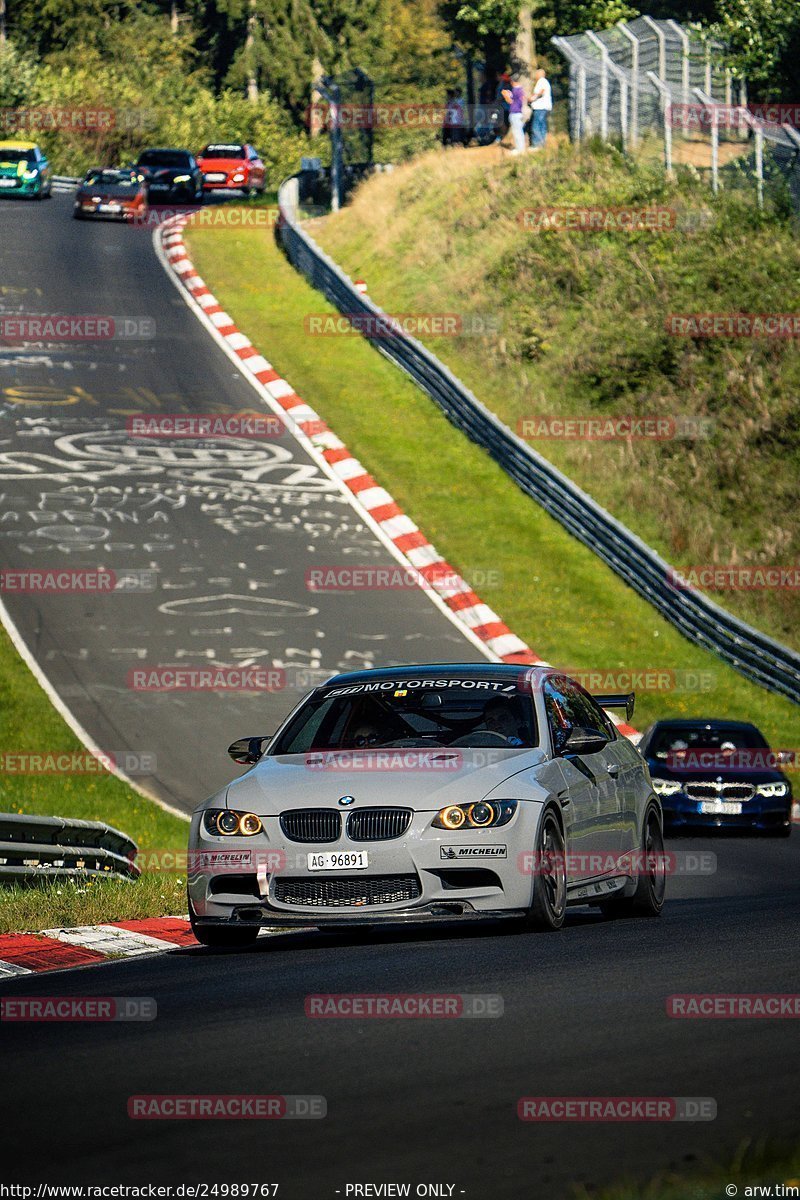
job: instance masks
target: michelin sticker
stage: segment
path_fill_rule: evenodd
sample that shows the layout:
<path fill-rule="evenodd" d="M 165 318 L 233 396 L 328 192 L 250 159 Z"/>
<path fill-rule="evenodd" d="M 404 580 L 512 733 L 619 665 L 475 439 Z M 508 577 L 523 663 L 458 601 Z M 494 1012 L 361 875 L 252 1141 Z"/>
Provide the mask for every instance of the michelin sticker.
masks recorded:
<path fill-rule="evenodd" d="M 507 845 L 479 845 L 473 846 L 467 845 L 451 846 L 441 845 L 440 850 L 440 858 L 444 860 L 463 859 L 480 857 L 507 858 Z"/>

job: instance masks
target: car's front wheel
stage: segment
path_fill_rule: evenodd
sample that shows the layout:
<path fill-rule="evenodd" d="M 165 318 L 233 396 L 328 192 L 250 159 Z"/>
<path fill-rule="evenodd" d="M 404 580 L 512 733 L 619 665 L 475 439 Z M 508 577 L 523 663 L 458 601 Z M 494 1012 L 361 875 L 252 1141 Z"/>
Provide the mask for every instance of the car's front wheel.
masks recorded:
<path fill-rule="evenodd" d="M 248 947 L 255 943 L 258 936 L 259 929 L 258 925 L 250 926 L 205 925 L 197 920 L 190 900 L 188 901 L 189 915 L 192 933 L 200 944 L 212 948 L 233 950 Z"/>
<path fill-rule="evenodd" d="M 526 922 L 529 927 L 537 931 L 552 932 L 560 929 L 565 921 L 567 892 L 566 843 L 560 820 L 554 809 L 549 808 L 544 811 L 538 832 L 533 872 L 534 884 L 533 895 Z"/>
<path fill-rule="evenodd" d="M 662 819 L 658 808 L 651 802 L 646 810 L 643 826 L 640 860 L 635 865 L 638 874 L 636 890 L 630 895 L 613 897 L 599 907 L 610 916 L 623 916 L 658 917 L 662 912 L 666 888 L 666 871 Z"/>

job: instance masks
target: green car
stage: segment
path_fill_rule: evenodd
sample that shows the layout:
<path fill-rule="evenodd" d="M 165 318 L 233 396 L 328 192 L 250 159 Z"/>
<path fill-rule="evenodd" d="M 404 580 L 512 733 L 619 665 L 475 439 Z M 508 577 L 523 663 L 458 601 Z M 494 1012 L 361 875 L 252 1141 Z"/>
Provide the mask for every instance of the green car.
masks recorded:
<path fill-rule="evenodd" d="M 35 143 L 18 141 L 0 142 L 0 195 L 12 195 L 38 199 L 51 196 L 52 187 L 52 172 L 47 158 Z"/>

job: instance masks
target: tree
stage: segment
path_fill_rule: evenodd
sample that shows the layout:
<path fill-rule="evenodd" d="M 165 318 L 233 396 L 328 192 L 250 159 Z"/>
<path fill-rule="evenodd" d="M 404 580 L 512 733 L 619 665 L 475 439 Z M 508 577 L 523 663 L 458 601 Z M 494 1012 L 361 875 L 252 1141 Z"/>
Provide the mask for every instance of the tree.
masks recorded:
<path fill-rule="evenodd" d="M 736 74 L 744 75 L 748 82 L 751 95 L 757 95 L 764 99 L 773 100 L 782 96 L 795 96 L 792 87 L 796 86 L 799 72 L 797 50 L 800 39 L 800 7 L 795 0 L 718 0 L 718 33 L 730 48 L 730 65 Z"/>

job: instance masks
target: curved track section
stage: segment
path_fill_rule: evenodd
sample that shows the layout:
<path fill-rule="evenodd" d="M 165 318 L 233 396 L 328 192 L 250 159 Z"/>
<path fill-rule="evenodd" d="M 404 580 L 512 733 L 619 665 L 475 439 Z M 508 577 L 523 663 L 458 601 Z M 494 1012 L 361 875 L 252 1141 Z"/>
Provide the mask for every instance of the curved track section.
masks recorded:
<path fill-rule="evenodd" d="M 387 662 L 480 660 L 485 656 L 419 588 L 353 594 L 309 591 L 306 573 L 318 566 L 396 566 L 390 552 L 367 526 L 342 490 L 288 433 L 266 440 L 180 441 L 132 439 L 126 424 L 136 414 L 241 412 L 261 407 L 242 371 L 217 347 L 186 306 L 152 251 L 147 230 L 71 221 L 67 196 L 41 205 L 4 204 L 0 209 L 1 315 L 84 314 L 110 317 L 131 335 L 46 345 L 0 344 L 0 493 L 2 497 L 1 568 L 9 570 L 106 568 L 128 587 L 106 595 L 4 594 L 5 605 L 21 640 L 75 721 L 103 752 L 152 755 L 157 770 L 144 784 L 163 801 L 185 810 L 232 777 L 225 749 L 229 736 L 268 732 L 320 675 Z M 137 671 L 176 665 L 191 668 L 230 667 L 274 673 L 255 677 L 274 691 L 143 691 Z"/>

